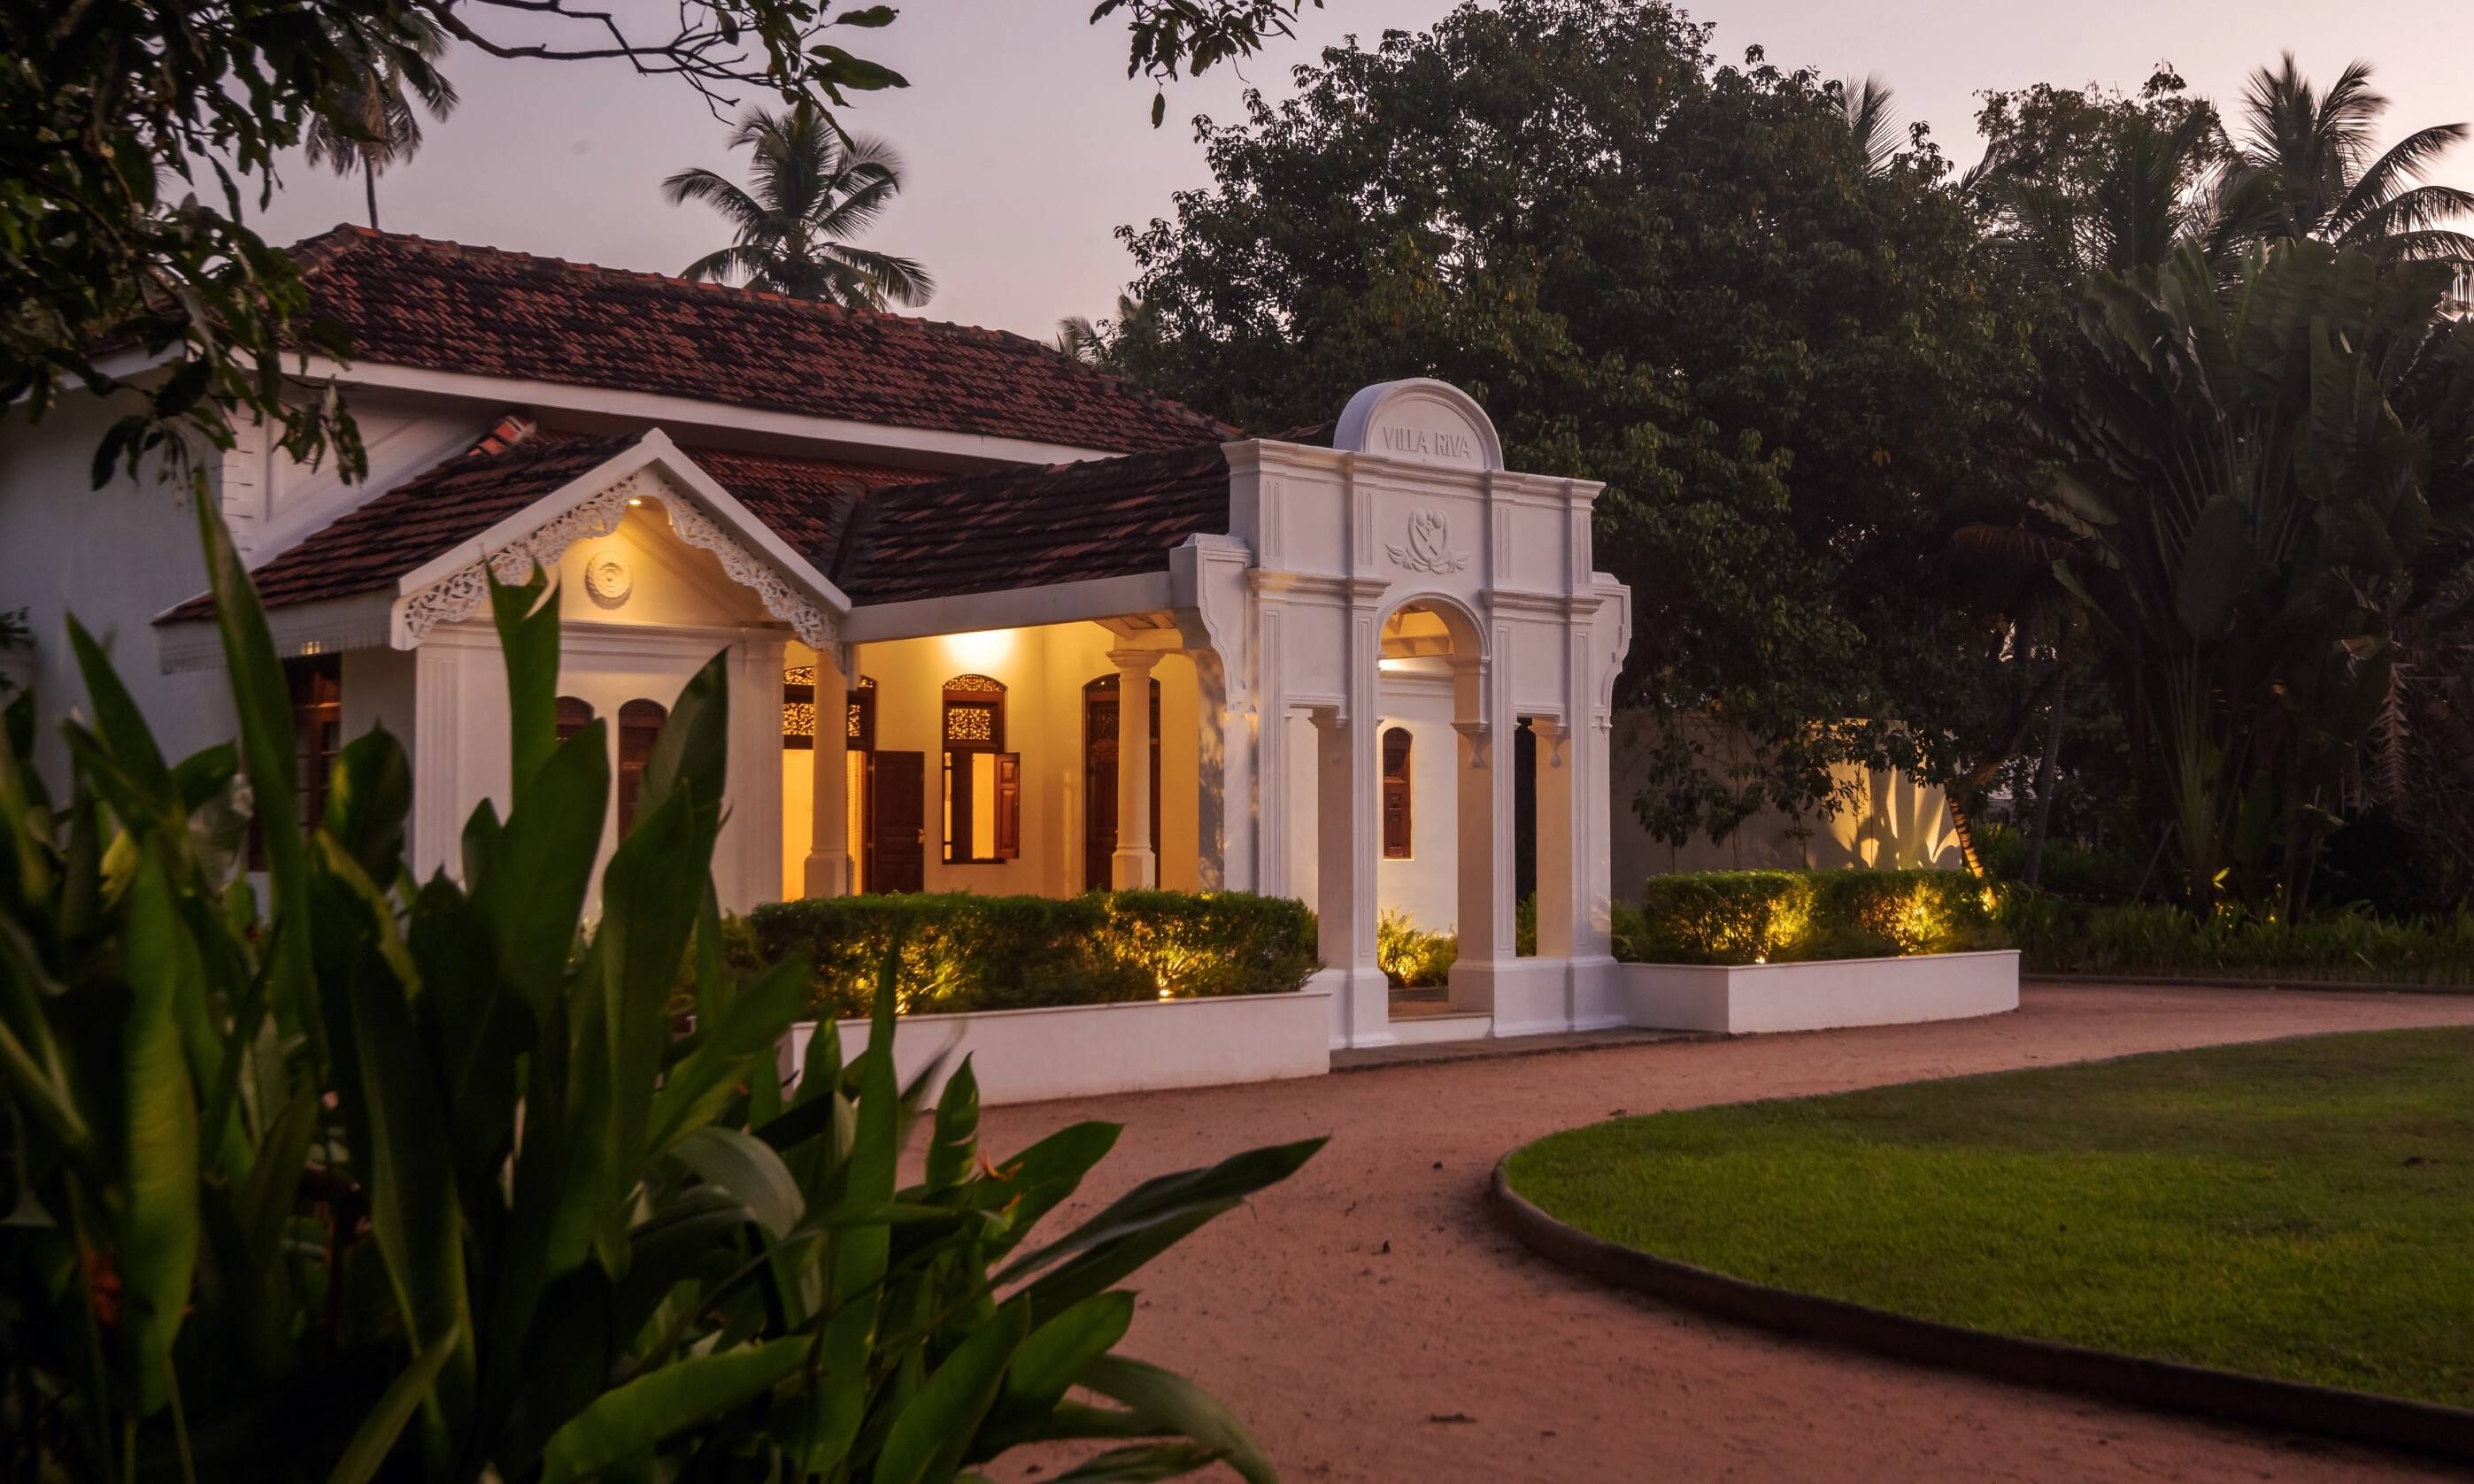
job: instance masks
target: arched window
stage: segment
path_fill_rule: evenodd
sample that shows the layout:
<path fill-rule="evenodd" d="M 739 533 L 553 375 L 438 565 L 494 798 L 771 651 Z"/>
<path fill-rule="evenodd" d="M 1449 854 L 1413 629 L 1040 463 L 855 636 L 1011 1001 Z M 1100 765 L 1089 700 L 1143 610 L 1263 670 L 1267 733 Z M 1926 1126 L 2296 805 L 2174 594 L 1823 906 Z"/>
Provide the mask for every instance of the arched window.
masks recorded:
<path fill-rule="evenodd" d="M 1383 854 L 1386 859 L 1409 859 L 1413 853 L 1413 829 L 1411 771 L 1412 736 L 1406 728 L 1395 726 L 1384 730 L 1381 740 L 1383 828 Z"/>
<path fill-rule="evenodd" d="M 624 703 L 618 713 L 618 765 L 617 781 L 618 826 L 621 840 L 631 830 L 643 772 L 667 716 L 667 708 L 651 700 L 639 699 Z"/>
<path fill-rule="evenodd" d="M 594 721 L 595 713 L 590 703 L 574 696 L 559 696 L 555 703 L 555 732 L 557 740 L 563 742 L 581 731 Z"/>
<path fill-rule="evenodd" d="M 942 727 L 945 788 L 945 860 L 949 865 L 1011 860 L 1019 855 L 1020 769 L 1018 754 L 1006 752 L 1006 686 L 984 675 L 962 675 L 947 681 L 943 688 Z"/>
<path fill-rule="evenodd" d="M 816 667 L 813 665 L 785 667 L 782 703 L 782 743 L 785 750 L 813 750 L 815 725 L 815 688 Z"/>

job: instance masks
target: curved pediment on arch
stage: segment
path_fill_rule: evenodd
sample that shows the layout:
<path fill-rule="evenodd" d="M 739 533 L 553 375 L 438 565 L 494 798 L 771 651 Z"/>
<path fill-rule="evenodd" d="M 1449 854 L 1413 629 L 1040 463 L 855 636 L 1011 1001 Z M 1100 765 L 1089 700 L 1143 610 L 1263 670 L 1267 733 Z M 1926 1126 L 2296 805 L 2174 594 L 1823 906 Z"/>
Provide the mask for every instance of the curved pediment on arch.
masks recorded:
<path fill-rule="evenodd" d="M 1475 470 L 1501 470 L 1504 467 L 1501 444 L 1493 425 L 1482 408 L 1463 390 L 1435 378 L 1410 378 L 1366 387 L 1352 396 L 1334 430 L 1333 448 L 1447 467 Z"/>

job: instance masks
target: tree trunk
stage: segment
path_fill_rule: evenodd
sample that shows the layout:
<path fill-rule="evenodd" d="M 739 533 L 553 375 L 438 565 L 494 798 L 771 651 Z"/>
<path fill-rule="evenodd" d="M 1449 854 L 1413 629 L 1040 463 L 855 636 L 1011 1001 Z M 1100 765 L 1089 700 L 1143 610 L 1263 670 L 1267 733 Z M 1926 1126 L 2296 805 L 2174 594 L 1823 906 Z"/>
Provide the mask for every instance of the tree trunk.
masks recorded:
<path fill-rule="evenodd" d="M 2040 886 L 2042 858 L 2049 839 L 2058 757 L 2068 693 L 2068 657 L 2057 649 L 2055 682 L 2044 745 L 2034 783 L 2035 802 L 2023 875 L 2024 883 L 2032 891 Z"/>
<path fill-rule="evenodd" d="M 376 162 L 365 156 L 364 161 L 367 206 L 370 227 L 374 231 L 379 228 L 376 192 Z"/>

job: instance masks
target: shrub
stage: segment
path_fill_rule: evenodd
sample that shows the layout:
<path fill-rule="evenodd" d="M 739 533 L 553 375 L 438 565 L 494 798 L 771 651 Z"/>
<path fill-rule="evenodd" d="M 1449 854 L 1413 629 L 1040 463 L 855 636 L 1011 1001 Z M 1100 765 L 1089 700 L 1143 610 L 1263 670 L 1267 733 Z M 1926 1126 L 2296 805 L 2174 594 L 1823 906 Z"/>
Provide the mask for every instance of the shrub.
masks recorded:
<path fill-rule="evenodd" d="M 21 696 L 0 724 L 0 1477 L 22 1479 L 557 1484 L 604 1479 L 898 1479 L 936 1484 L 1031 1440 L 1106 1439 L 1083 1477 L 1163 1479 L 1221 1460 L 1259 1484 L 1270 1465 L 1227 1411 L 1179 1377 L 1115 1353 L 1135 1307 L 1119 1282 L 1183 1235 L 1301 1165 L 1319 1139 L 1251 1151 L 1205 1169 L 1150 1178 L 1053 1242 L 1031 1234 L 1113 1145 L 1115 1125 L 1074 1124 L 998 1162 L 981 1154 L 974 1077 L 964 1061 L 934 1107 L 915 1185 L 899 1182 L 920 1101 L 897 1084 L 889 969 L 867 1050 L 845 1066 L 832 1026 L 815 1036 L 795 1090 L 773 1073 L 778 1039 L 809 1003 L 805 966 L 788 961 L 740 982 L 714 902 L 709 861 L 723 812 L 729 657 L 717 655 L 676 698 L 642 776 L 638 816 L 604 869 L 597 929 L 579 934 L 610 789 L 606 725 L 554 737 L 559 601 L 543 579 L 490 591 L 506 662 L 513 762 L 507 812 L 482 803 L 462 831 L 464 879 L 414 880 L 401 860 L 412 777 L 400 746 L 376 730 L 342 749 L 323 820 L 304 833 L 295 816 L 291 714 L 264 618 L 208 499 L 196 501 L 242 738 L 169 764 L 98 644 L 70 626 L 93 721 L 69 724 L 70 793 L 57 804 L 32 765 L 34 707 Z M 235 872 L 233 820 L 253 797 L 268 851 L 264 908 Z M 679 1037 L 665 1011 L 692 938 L 694 1031 Z"/>
<path fill-rule="evenodd" d="M 1808 871 L 1758 870 L 1679 874 L 1649 878 L 1638 918 L 1618 913 L 1615 923 L 1615 956 L 1628 961 L 1689 964 L 1746 964 L 1947 952 L 1997 945 L 2001 940 L 1980 881 L 1963 873 L 1928 871 Z"/>
<path fill-rule="evenodd" d="M 896 995 L 902 1015 L 929 1015 L 1143 1000 L 1283 992 L 1298 990 L 1317 967 L 1315 916 L 1298 901 L 1241 894 L 1148 891 L 1057 898 L 958 893 L 810 898 L 759 906 L 748 919 L 761 958 L 805 955 L 817 1014 L 851 1019 L 867 1015 L 879 964 L 897 951 Z"/>
<path fill-rule="evenodd" d="M 1420 930 L 1405 914 L 1387 908 L 1378 915 L 1376 942 L 1378 966 L 1395 988 L 1424 988 L 1443 985 L 1457 957 L 1457 934 Z"/>
<path fill-rule="evenodd" d="M 2053 898 L 2018 893 L 2003 899 L 2001 922 L 2023 951 L 2023 969 L 2030 972 L 2278 980 L 2474 985 L 2474 912 L 2393 922 L 2359 907 L 2322 913 L 2293 922 L 2225 907 L 2204 918 L 2169 905 L 2140 904 L 2091 908 Z"/>

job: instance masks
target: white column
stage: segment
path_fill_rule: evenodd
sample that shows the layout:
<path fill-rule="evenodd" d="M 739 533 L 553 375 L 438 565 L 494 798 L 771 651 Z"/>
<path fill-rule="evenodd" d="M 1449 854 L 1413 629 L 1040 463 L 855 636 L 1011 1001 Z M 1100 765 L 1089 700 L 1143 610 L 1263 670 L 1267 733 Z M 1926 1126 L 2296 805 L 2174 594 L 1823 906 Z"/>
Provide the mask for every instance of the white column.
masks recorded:
<path fill-rule="evenodd" d="M 1531 729 L 1536 741 L 1536 845 L 1538 861 L 1537 954 L 1540 960 L 1571 959 L 1582 930 L 1578 917 L 1584 894 L 1576 889 L 1588 869 L 1580 854 L 1588 837 L 1586 823 L 1576 811 L 1589 793 L 1574 785 L 1580 763 L 1571 732 L 1558 718 L 1532 717 Z"/>
<path fill-rule="evenodd" d="M 1150 692 L 1151 673 L 1160 657 L 1159 651 L 1122 649 L 1109 651 L 1108 657 L 1119 672 L 1117 844 L 1111 858 L 1111 886 L 1118 890 L 1150 889 L 1157 884 L 1158 873 L 1151 815 L 1150 758 L 1152 753 Z"/>
<path fill-rule="evenodd" d="M 847 829 L 847 682 L 839 645 L 828 645 L 816 651 L 812 797 L 813 822 L 811 848 L 805 866 L 805 896 L 835 897 L 849 894 L 852 876 Z"/>
<path fill-rule="evenodd" d="M 1448 977 L 1448 998 L 1455 1011 L 1499 1014 L 1497 983 L 1515 969 L 1513 867 L 1514 829 L 1512 789 L 1515 757 L 1508 686 L 1477 658 L 1463 662 L 1456 706 L 1461 784 L 1457 792 L 1458 956 Z M 1509 629 L 1499 625 L 1493 630 L 1491 652 L 1498 659 L 1509 652 Z"/>

